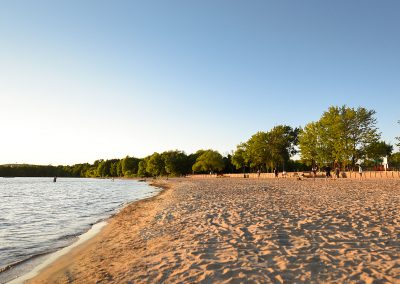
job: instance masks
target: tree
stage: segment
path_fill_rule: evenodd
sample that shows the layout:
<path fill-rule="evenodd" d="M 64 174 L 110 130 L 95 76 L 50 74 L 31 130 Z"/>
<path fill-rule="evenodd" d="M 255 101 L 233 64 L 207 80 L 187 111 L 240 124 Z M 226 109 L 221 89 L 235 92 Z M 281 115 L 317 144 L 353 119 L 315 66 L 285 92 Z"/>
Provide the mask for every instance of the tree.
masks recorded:
<path fill-rule="evenodd" d="M 148 160 L 144 159 L 139 162 L 138 167 L 137 176 L 142 177 L 146 177 L 148 175 L 146 170 L 147 166 L 147 161 Z"/>
<path fill-rule="evenodd" d="M 106 162 L 103 160 L 102 160 L 98 163 L 97 170 L 97 176 L 101 177 L 105 177 L 106 175 Z"/>
<path fill-rule="evenodd" d="M 271 167 L 279 165 L 285 165 L 289 160 L 289 158 L 297 152 L 295 147 L 298 143 L 298 134 L 300 129 L 296 128 L 294 129 L 289 126 L 283 125 L 276 126 L 268 132 L 268 150 L 270 153 L 271 163 Z"/>
<path fill-rule="evenodd" d="M 346 144 L 347 135 L 344 133 L 347 133 L 347 125 L 346 120 L 341 117 L 340 111 L 342 111 L 337 107 L 330 107 L 327 111 L 323 113 L 318 123 L 318 135 L 319 133 L 318 142 L 318 161 L 320 165 L 326 164 L 330 164 L 335 161 L 339 162 L 347 160 L 349 153 L 347 153 Z"/>
<path fill-rule="evenodd" d="M 393 167 L 400 168 L 400 152 L 399 152 L 392 154 L 389 158 L 389 163 L 391 167 Z"/>
<path fill-rule="evenodd" d="M 377 142 L 380 136 L 376 126 L 375 111 L 360 107 L 356 109 L 345 106 L 339 107 L 330 107 L 327 111 L 323 113 L 319 121 L 307 124 L 301 133 L 299 140 L 302 159 L 308 163 L 315 160 L 321 164 L 328 164 L 334 162 L 340 163 L 344 166 L 350 162 L 353 166 L 356 160 L 365 156 L 365 149 L 372 143 Z"/>
<path fill-rule="evenodd" d="M 206 150 L 201 149 L 197 151 L 196 152 L 189 155 L 188 155 L 187 159 L 187 163 L 185 168 L 186 168 L 187 173 L 193 172 L 193 166 L 196 162 L 197 160 Z"/>
<path fill-rule="evenodd" d="M 399 143 L 397 144 L 396 144 L 399 148 L 400 146 L 400 136 L 398 137 L 396 137 L 396 141 L 397 139 Z M 400 120 L 398 122 L 400 125 Z"/>
<path fill-rule="evenodd" d="M 267 165 L 272 163 L 272 155 L 269 148 L 268 133 L 259 131 L 255 134 L 251 136 L 251 137 L 246 143 L 245 158 L 249 164 L 251 168 L 257 167 L 258 168 L 262 167 L 263 165 Z"/>
<path fill-rule="evenodd" d="M 235 168 L 232 162 L 232 156 L 231 154 L 227 154 L 227 155 L 223 157 L 224 168 L 223 171 L 225 173 L 231 173 L 235 172 Z"/>
<path fill-rule="evenodd" d="M 212 150 L 207 150 L 201 154 L 197 159 L 195 164 L 192 167 L 193 171 L 200 172 L 220 171 L 223 170 L 224 166 L 222 155 L 216 151 Z"/>
<path fill-rule="evenodd" d="M 380 142 L 374 142 L 367 146 L 365 150 L 368 159 L 372 159 L 374 161 L 375 165 L 381 162 L 383 157 L 390 156 L 393 150 L 393 146 L 383 141 L 378 141 Z"/>
<path fill-rule="evenodd" d="M 147 162 L 146 171 L 147 172 L 154 177 L 158 176 L 166 174 L 165 173 L 165 165 L 163 157 L 158 153 L 156 151 L 154 154 L 150 156 Z"/>
<path fill-rule="evenodd" d="M 357 158 L 362 158 L 365 154 L 365 148 L 370 144 L 375 142 L 379 140 L 380 134 L 376 126 L 375 110 L 368 110 L 364 108 L 360 107 L 356 110 L 348 108 L 342 107 L 346 109 L 346 113 L 347 112 L 353 113 L 354 119 L 350 121 L 350 127 L 348 132 L 350 145 L 350 153 L 352 160 L 353 166 Z"/>
<path fill-rule="evenodd" d="M 69 170 L 72 176 L 77 177 L 81 177 L 85 176 L 85 171 L 86 173 L 88 166 L 89 168 L 89 164 L 76 164 L 71 167 L 70 168 Z M 67 170 L 66 168 L 64 171 Z"/>
<path fill-rule="evenodd" d="M 140 160 L 140 159 L 133 157 L 126 156 L 125 158 L 121 160 L 121 170 L 123 175 L 126 176 L 132 175 L 136 175 L 138 171 L 138 167 Z"/>
<path fill-rule="evenodd" d="M 110 159 L 112 160 L 107 160 L 106 163 L 109 169 L 109 175 L 107 175 L 113 177 L 117 176 L 117 167 L 120 160 L 118 159 Z"/>
<path fill-rule="evenodd" d="M 299 146 L 302 160 L 308 165 L 314 164 L 319 158 L 319 151 L 318 151 L 320 136 L 320 131 L 319 126 L 317 122 L 311 122 L 306 125 L 299 133 Z"/>
<path fill-rule="evenodd" d="M 237 148 L 235 152 L 233 153 L 231 161 L 234 166 L 238 169 L 242 168 L 243 170 L 243 172 L 245 172 L 245 168 L 248 163 L 246 156 L 246 147 L 247 147 L 245 143 L 242 143 L 238 145 L 237 144 Z"/>
<path fill-rule="evenodd" d="M 255 134 L 245 143 L 239 144 L 232 158 L 232 162 L 236 167 L 237 169 L 247 166 L 260 169 L 261 168 L 271 169 L 279 165 L 285 166 L 292 155 L 296 154 L 296 146 L 298 142 L 298 134 L 300 129 L 284 125 L 279 125 L 266 132 L 262 132 L 260 131 Z"/>
<path fill-rule="evenodd" d="M 120 177 L 124 176 L 122 169 L 122 160 L 120 160 L 115 164 L 116 174 L 119 178 Z"/>
<path fill-rule="evenodd" d="M 181 151 L 176 150 L 174 151 L 170 151 L 164 152 L 161 154 L 164 161 L 165 167 L 165 172 L 169 175 L 176 176 L 180 176 L 186 173 L 187 172 L 186 167 L 188 157 L 185 153 Z"/>

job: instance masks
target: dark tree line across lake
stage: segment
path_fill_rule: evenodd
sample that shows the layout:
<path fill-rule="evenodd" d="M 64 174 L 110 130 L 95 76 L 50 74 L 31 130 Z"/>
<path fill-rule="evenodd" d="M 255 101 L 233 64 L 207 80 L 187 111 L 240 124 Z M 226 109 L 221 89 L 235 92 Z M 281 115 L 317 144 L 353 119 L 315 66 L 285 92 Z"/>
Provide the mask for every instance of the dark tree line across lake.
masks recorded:
<path fill-rule="evenodd" d="M 91 164 L 88 163 L 69 166 L 33 165 L 22 164 L 4 165 L 0 165 L 0 177 L 52 177 L 56 176 L 61 177 L 140 177 L 163 176 L 182 176 L 194 173 L 206 173 L 213 172 L 234 173 L 243 172 L 243 169 L 236 169 L 231 160 L 231 155 L 224 157 L 217 152 L 212 150 L 200 150 L 193 154 L 187 155 L 181 151 L 176 150 L 162 153 L 157 153 L 142 159 L 128 156 L 122 159 L 98 160 Z M 290 161 L 288 164 L 288 170 L 292 169 L 301 170 L 307 168 L 307 166 L 297 161 Z M 208 160 L 202 160 L 196 164 L 197 159 L 204 153 L 215 153 L 215 157 Z M 195 163 L 197 171 L 192 170 Z M 245 171 L 256 171 L 249 168 Z"/>
<path fill-rule="evenodd" d="M 304 128 L 298 127 L 294 128 L 286 125 L 279 125 L 266 132 L 260 131 L 250 137 L 246 142 L 240 143 L 232 153 L 222 156 L 219 152 L 212 150 L 199 150 L 195 153 L 189 154 L 179 150 L 173 150 L 160 153 L 154 153 L 144 158 L 126 157 L 121 159 L 97 160 L 92 164 L 86 163 L 69 166 L 33 165 L 18 164 L 8 165 L 0 165 L 0 176 L 5 177 L 138 177 L 163 176 L 182 176 L 194 173 L 208 173 L 212 172 L 227 173 L 250 172 L 272 172 L 275 167 L 280 171 L 299 171 L 310 170 L 313 165 L 317 165 L 321 168 L 328 166 L 334 166 L 343 169 L 351 169 L 356 166 L 356 162 L 362 160 L 363 166 L 379 170 L 383 157 L 388 157 L 390 167 L 395 168 L 400 168 L 400 153 L 393 153 L 393 146 L 381 140 L 379 131 L 376 126 L 375 111 L 360 107 L 356 109 L 345 106 L 340 107 L 331 107 L 323 113 L 318 121 L 308 123 Z M 398 141 L 400 146 L 400 137 L 396 137 Z M 293 160 L 296 155 L 299 159 Z"/>

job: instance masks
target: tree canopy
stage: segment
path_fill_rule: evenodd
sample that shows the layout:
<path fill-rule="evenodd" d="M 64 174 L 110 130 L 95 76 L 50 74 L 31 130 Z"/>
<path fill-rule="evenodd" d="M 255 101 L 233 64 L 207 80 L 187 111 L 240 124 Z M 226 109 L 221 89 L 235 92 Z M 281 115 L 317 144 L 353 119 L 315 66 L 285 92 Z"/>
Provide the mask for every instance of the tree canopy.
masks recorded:
<path fill-rule="evenodd" d="M 389 156 L 391 155 L 393 150 L 393 146 L 383 141 L 377 141 L 379 142 L 374 142 L 368 145 L 365 150 L 366 154 L 366 158 L 373 160 L 376 163 L 381 162 L 381 158 L 384 157 Z"/>
<path fill-rule="evenodd" d="M 212 150 L 206 150 L 197 158 L 195 163 L 192 167 L 192 170 L 196 172 L 202 172 L 219 171 L 223 170 L 224 166 L 224 161 L 223 163 L 222 155 L 216 151 Z"/>
<path fill-rule="evenodd" d="M 244 143 L 240 143 L 242 144 L 237 145 L 237 148 L 235 152 L 233 153 L 231 161 L 234 166 L 238 169 L 242 168 L 244 172 L 246 166 L 248 165 L 248 158 L 246 155 L 246 144 Z"/>
<path fill-rule="evenodd" d="M 232 162 L 237 169 L 248 166 L 251 168 L 262 168 L 271 169 L 275 167 L 282 166 L 283 169 L 286 163 L 287 164 L 291 156 L 297 153 L 296 149 L 297 139 L 299 129 L 297 128 L 293 129 L 292 127 L 284 125 L 279 125 L 266 132 L 258 132 L 252 136 L 250 138 L 247 142 L 239 144 L 232 158 Z"/>
<path fill-rule="evenodd" d="M 371 143 L 376 143 L 381 136 L 376 126 L 375 111 L 360 107 L 356 109 L 345 106 L 338 107 L 330 107 L 328 111 L 324 112 L 319 121 L 308 123 L 300 133 L 299 138 L 299 143 L 302 160 L 308 164 L 316 162 L 322 165 L 336 162 L 345 165 L 350 164 L 354 165 L 356 160 L 366 156 L 368 147 Z"/>
<path fill-rule="evenodd" d="M 175 150 L 173 151 L 167 151 L 162 153 L 162 157 L 164 161 L 165 169 L 166 174 L 172 176 L 180 176 L 188 173 L 188 157 L 183 151 Z"/>
<path fill-rule="evenodd" d="M 147 162 L 146 168 L 146 172 L 155 177 L 163 175 L 166 173 L 165 168 L 165 163 L 163 157 L 158 153 L 156 152 L 152 155 L 151 155 Z"/>

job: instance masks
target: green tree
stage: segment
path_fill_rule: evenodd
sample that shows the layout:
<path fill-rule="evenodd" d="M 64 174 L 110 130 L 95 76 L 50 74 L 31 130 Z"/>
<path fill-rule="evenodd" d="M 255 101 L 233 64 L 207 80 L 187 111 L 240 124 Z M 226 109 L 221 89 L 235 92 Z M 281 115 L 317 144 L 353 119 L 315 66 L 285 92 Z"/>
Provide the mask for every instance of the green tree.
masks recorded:
<path fill-rule="evenodd" d="M 302 161 L 309 165 L 313 164 L 319 160 L 319 147 L 322 147 L 318 144 L 321 142 L 320 135 L 320 130 L 319 126 L 317 122 L 311 122 L 306 125 L 299 133 L 299 149 L 300 147 Z"/>
<path fill-rule="evenodd" d="M 86 177 L 92 178 L 93 177 L 98 177 L 99 175 L 98 176 L 98 171 L 97 167 L 96 167 L 92 165 L 92 166 L 87 169 L 84 175 Z"/>
<path fill-rule="evenodd" d="M 333 106 L 323 113 L 319 121 L 307 124 L 301 133 L 299 139 L 301 154 L 303 160 L 309 163 L 315 160 L 322 164 L 337 162 L 345 165 L 350 163 L 354 165 L 356 160 L 365 156 L 365 149 L 372 143 L 378 141 L 380 135 L 376 126 L 375 111 L 360 107 L 356 109 L 345 106 L 339 107 Z"/>
<path fill-rule="evenodd" d="M 317 150 L 318 150 L 318 161 L 320 165 L 326 164 L 330 164 L 337 160 L 339 162 L 345 160 L 347 159 L 343 158 L 349 156 L 346 152 L 346 146 L 343 141 L 346 139 L 346 135 L 341 135 L 346 132 L 346 131 L 341 123 L 341 117 L 339 108 L 335 107 L 330 107 L 328 111 L 324 112 L 317 124 L 318 126 L 319 142 Z"/>
<path fill-rule="evenodd" d="M 212 150 L 206 150 L 197 158 L 196 162 L 192 167 L 193 171 L 198 172 L 202 172 L 219 171 L 223 170 L 224 166 L 222 155 L 216 151 Z"/>
<path fill-rule="evenodd" d="M 201 149 L 201 150 L 196 151 L 196 152 L 189 155 L 188 155 L 186 167 L 187 173 L 189 173 L 193 171 L 192 168 L 193 166 L 196 162 L 198 157 L 200 157 L 206 150 Z"/>
<path fill-rule="evenodd" d="M 382 158 L 388 156 L 390 156 L 393 150 L 393 146 L 383 141 L 378 141 L 380 142 L 374 142 L 370 144 L 366 147 L 365 152 L 367 156 L 368 159 L 372 159 L 374 161 L 375 165 L 382 162 Z"/>
<path fill-rule="evenodd" d="M 98 163 L 97 168 L 97 176 L 101 177 L 105 177 L 106 175 L 106 162 L 103 160 L 102 160 Z"/>
<path fill-rule="evenodd" d="M 186 173 L 186 166 L 188 157 L 185 153 L 181 151 L 176 150 L 174 151 L 167 151 L 162 153 L 162 157 L 164 161 L 165 169 L 164 169 L 166 174 L 169 175 L 176 176 L 180 176 Z"/>
<path fill-rule="evenodd" d="M 393 154 L 389 157 L 389 165 L 390 167 L 394 167 L 398 169 L 400 168 L 400 152 L 397 152 Z"/>
<path fill-rule="evenodd" d="M 380 135 L 376 126 L 377 121 L 375 117 L 376 111 L 374 110 L 368 110 L 361 107 L 357 108 L 357 110 L 345 107 L 341 107 L 346 109 L 346 112 L 354 113 L 353 115 L 354 119 L 350 121 L 349 125 L 350 131 L 347 133 L 350 139 L 345 142 L 350 142 L 349 145 L 350 150 L 349 153 L 352 159 L 353 166 L 356 160 L 356 159 L 364 156 L 366 147 L 370 144 L 379 141 Z"/>
<path fill-rule="evenodd" d="M 123 176 L 122 165 L 122 160 L 119 160 L 116 164 L 115 166 L 116 170 L 116 174 L 118 177 L 122 177 Z"/>
<path fill-rule="evenodd" d="M 231 154 L 227 154 L 227 156 L 224 156 L 223 159 L 224 167 L 223 172 L 226 173 L 231 173 L 236 172 L 235 167 L 232 162 L 232 156 Z"/>
<path fill-rule="evenodd" d="M 292 155 L 296 154 L 296 146 L 298 142 L 298 134 L 300 129 L 296 128 L 294 129 L 289 126 L 283 125 L 279 125 L 266 132 L 258 132 L 255 134 L 245 143 L 239 144 L 232 158 L 232 163 L 238 168 L 243 168 L 246 166 L 259 169 L 264 167 L 267 169 L 271 169 L 279 165 L 285 166 Z"/>
<path fill-rule="evenodd" d="M 125 158 L 121 160 L 121 170 L 123 175 L 126 176 L 136 175 L 138 171 L 138 167 L 139 165 L 140 159 L 133 157 L 126 156 Z"/>
<path fill-rule="evenodd" d="M 272 164 L 272 154 L 269 147 L 269 140 L 268 133 L 259 131 L 255 134 L 251 136 L 251 138 L 245 143 L 246 147 L 245 154 L 245 159 L 251 168 L 259 168 L 266 164 L 267 167 Z"/>
<path fill-rule="evenodd" d="M 146 171 L 147 172 L 154 177 L 164 175 L 165 173 L 165 165 L 163 157 L 158 153 L 156 151 L 154 154 L 150 156 L 147 162 Z"/>
<path fill-rule="evenodd" d="M 85 170 L 88 165 L 89 164 L 76 164 L 72 166 L 69 171 L 70 171 L 71 175 L 75 177 L 79 177 L 84 176 L 84 174 Z"/>
<path fill-rule="evenodd" d="M 300 129 L 296 128 L 294 129 L 289 126 L 283 125 L 276 126 L 268 132 L 268 150 L 270 153 L 271 162 L 271 166 L 284 165 L 288 162 L 290 157 L 297 153 L 295 146 L 298 144 L 298 134 Z"/>
<path fill-rule="evenodd" d="M 236 151 L 233 153 L 232 158 L 232 163 L 236 168 L 237 169 L 243 169 L 243 172 L 245 172 L 245 168 L 248 164 L 248 162 L 246 154 L 246 150 L 247 146 L 246 143 L 242 143 L 238 145 L 237 146 Z"/>
<path fill-rule="evenodd" d="M 147 166 L 147 161 L 148 160 L 144 159 L 139 162 L 138 167 L 137 176 L 141 177 L 145 177 L 149 175 L 148 174 L 146 170 Z"/>
<path fill-rule="evenodd" d="M 111 160 L 106 160 L 105 163 L 105 173 L 104 177 L 111 177 L 112 175 L 111 171 L 113 170 L 112 167 L 112 165 L 115 160 L 115 159 Z"/>
<path fill-rule="evenodd" d="M 106 160 L 106 164 L 108 168 L 108 175 L 106 176 L 112 177 L 116 177 L 117 175 L 117 165 L 120 160 L 118 159 L 117 159 Z"/>

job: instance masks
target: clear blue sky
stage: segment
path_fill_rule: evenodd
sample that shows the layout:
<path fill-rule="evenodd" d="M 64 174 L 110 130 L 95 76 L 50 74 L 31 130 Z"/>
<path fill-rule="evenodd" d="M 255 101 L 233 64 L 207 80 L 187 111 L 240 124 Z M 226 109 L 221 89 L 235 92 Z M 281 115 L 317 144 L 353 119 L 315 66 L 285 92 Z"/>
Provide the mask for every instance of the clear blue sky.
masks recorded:
<path fill-rule="evenodd" d="M 131 155 L 143 157 L 157 151 L 180 149 L 190 153 L 202 148 L 212 148 L 224 153 L 234 149 L 237 144 L 246 140 L 258 130 L 267 130 L 278 124 L 301 126 L 318 119 L 330 105 L 363 106 L 377 111 L 378 125 L 386 142 L 395 143 L 394 137 L 400 135 L 400 99 L 400 2 L 396 0 L 380 1 L 294 1 L 81 1 L 27 1 L 3 0 L 0 4 L 0 116 L 1 125 L 0 163 L 70 164 Z"/>

